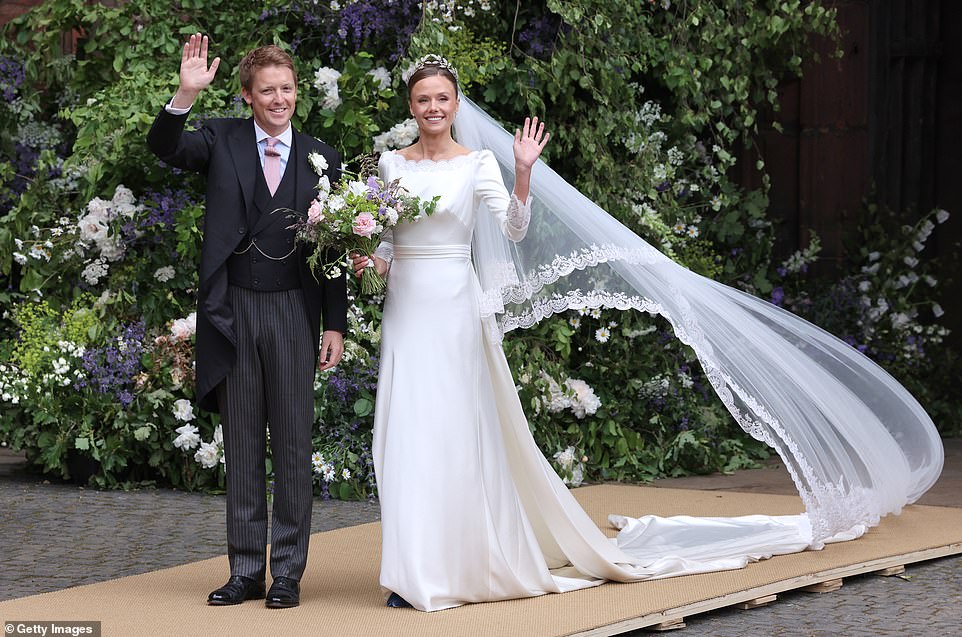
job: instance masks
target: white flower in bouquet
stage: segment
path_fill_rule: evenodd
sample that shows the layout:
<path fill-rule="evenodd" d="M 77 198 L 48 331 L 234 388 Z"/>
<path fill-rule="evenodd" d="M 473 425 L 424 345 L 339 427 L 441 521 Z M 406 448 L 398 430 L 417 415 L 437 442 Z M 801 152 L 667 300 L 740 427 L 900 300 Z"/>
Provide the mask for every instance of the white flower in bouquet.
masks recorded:
<path fill-rule="evenodd" d="M 399 217 L 399 211 L 394 207 L 386 207 L 384 213 L 388 226 L 393 226 L 397 224 Z"/>
<path fill-rule="evenodd" d="M 221 424 L 218 424 L 213 433 L 212 443 L 220 447 L 223 447 L 223 429 Z"/>
<path fill-rule="evenodd" d="M 316 187 L 320 194 L 326 194 L 330 192 L 331 188 L 330 180 L 327 175 L 320 176 L 320 178 Z"/>
<path fill-rule="evenodd" d="M 323 473 L 325 462 L 323 456 L 320 452 L 313 452 L 311 459 L 314 473 L 319 475 Z"/>
<path fill-rule="evenodd" d="M 351 267 L 351 253 L 370 255 L 376 248 L 385 229 L 404 221 L 415 221 L 420 211 L 429 214 L 433 213 L 438 197 L 426 202 L 411 195 L 401 187 L 397 180 L 385 186 L 374 174 L 365 178 L 342 169 L 343 178 L 328 192 L 322 190 L 310 207 L 306 218 L 294 223 L 297 241 L 312 244 L 312 251 L 306 260 L 314 273 L 330 278 L 341 276 L 341 267 L 346 263 Z M 375 294 L 384 289 L 385 283 L 373 268 L 366 268 L 361 277 L 361 286 L 364 293 Z M 362 167 L 371 168 L 373 161 L 366 159 L 361 161 Z"/>
<path fill-rule="evenodd" d="M 179 399 L 174 403 L 173 414 L 176 419 L 184 422 L 188 422 L 194 419 L 193 407 L 190 401 L 186 399 Z"/>
<path fill-rule="evenodd" d="M 220 455 L 220 449 L 213 443 L 202 442 L 199 449 L 195 453 L 194 458 L 203 468 L 208 469 L 214 468 L 221 460 Z"/>
<path fill-rule="evenodd" d="M 950 218 L 950 213 L 943 209 L 938 209 L 936 213 L 936 219 L 939 224 L 946 222 Z"/>
<path fill-rule="evenodd" d="M 174 430 L 179 434 L 174 440 L 173 443 L 175 447 L 186 451 L 190 450 L 196 447 L 201 443 L 201 439 L 198 433 L 198 428 L 190 424 L 186 424 Z"/>
<path fill-rule="evenodd" d="M 341 476 L 343 480 L 349 480 L 351 477 L 351 471 L 347 468 L 346 467 L 342 469 Z"/>
<path fill-rule="evenodd" d="M 353 195 L 357 197 L 362 197 L 367 195 L 369 191 L 368 185 L 361 181 L 357 180 L 349 181 L 348 188 L 348 192 Z"/>

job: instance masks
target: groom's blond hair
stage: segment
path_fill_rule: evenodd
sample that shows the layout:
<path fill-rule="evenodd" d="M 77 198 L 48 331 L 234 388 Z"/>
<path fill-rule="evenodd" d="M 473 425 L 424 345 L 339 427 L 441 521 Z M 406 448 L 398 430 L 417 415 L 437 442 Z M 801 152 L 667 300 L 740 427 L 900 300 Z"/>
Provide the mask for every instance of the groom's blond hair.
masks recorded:
<path fill-rule="evenodd" d="M 289 54 L 276 45 L 267 45 L 252 50 L 242 59 L 239 65 L 239 77 L 241 86 L 249 91 L 252 87 L 253 80 L 257 71 L 268 66 L 281 66 L 289 68 L 293 74 L 296 85 L 297 73 L 293 61 Z"/>

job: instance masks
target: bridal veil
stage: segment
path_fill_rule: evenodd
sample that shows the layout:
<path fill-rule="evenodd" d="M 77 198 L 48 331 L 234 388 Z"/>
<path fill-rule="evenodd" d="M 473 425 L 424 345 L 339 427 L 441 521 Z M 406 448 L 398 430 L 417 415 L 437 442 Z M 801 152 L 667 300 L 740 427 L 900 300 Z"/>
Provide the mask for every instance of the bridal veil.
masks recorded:
<path fill-rule="evenodd" d="M 473 241 L 475 265 L 482 288 L 481 315 L 490 334 L 497 339 L 512 329 L 529 327 L 550 315 L 571 309 L 604 308 L 645 311 L 666 318 L 678 338 L 693 349 L 718 396 L 744 431 L 772 447 L 784 461 L 804 501 L 816 545 L 863 525 L 876 525 L 880 518 L 916 500 L 935 482 L 942 469 L 943 451 L 937 429 L 918 401 L 882 368 L 854 348 L 816 326 L 761 299 L 699 275 L 670 260 L 590 200 L 539 160 L 532 174 L 533 211 L 527 238 L 517 244 L 508 242 L 490 214 L 479 213 Z M 513 182 L 513 136 L 464 95 L 454 127 L 457 141 L 473 150 L 490 149 L 496 157 L 509 187 Z"/>

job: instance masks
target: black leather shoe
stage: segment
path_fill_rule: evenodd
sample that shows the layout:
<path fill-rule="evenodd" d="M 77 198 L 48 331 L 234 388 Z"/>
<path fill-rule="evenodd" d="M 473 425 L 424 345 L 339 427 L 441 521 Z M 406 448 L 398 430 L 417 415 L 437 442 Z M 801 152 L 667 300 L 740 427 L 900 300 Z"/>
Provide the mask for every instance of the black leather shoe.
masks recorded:
<path fill-rule="evenodd" d="M 210 593 L 208 600 L 208 605 L 235 605 L 251 599 L 262 599 L 265 595 L 265 585 L 263 581 L 259 582 L 251 578 L 243 576 L 231 576 L 225 585 Z"/>
<path fill-rule="evenodd" d="M 412 608 L 412 605 L 401 597 L 396 593 L 392 592 L 389 597 L 386 603 L 386 607 L 397 608 Z"/>
<path fill-rule="evenodd" d="M 291 578 L 283 577 L 276 577 L 273 582 L 267 594 L 265 604 L 269 608 L 289 608 L 299 606 L 299 582 Z"/>

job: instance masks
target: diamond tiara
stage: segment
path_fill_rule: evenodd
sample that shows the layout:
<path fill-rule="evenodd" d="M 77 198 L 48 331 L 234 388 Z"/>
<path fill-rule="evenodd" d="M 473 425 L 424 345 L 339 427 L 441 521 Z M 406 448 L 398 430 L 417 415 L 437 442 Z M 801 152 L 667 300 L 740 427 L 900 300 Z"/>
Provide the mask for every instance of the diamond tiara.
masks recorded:
<path fill-rule="evenodd" d="M 436 66 L 449 71 L 454 76 L 455 80 L 458 80 L 458 73 L 456 68 L 447 61 L 444 57 L 434 54 L 428 54 L 419 59 L 416 63 L 412 74 L 430 66 Z"/>

